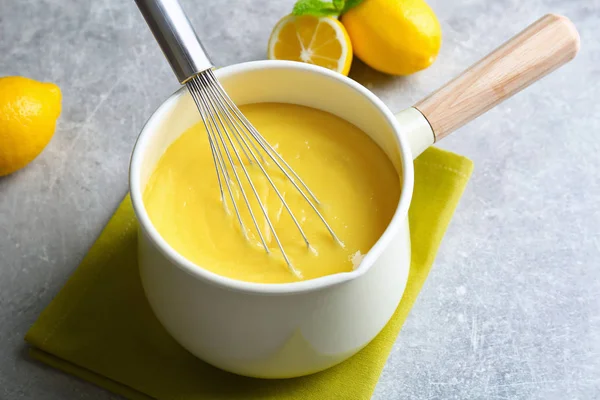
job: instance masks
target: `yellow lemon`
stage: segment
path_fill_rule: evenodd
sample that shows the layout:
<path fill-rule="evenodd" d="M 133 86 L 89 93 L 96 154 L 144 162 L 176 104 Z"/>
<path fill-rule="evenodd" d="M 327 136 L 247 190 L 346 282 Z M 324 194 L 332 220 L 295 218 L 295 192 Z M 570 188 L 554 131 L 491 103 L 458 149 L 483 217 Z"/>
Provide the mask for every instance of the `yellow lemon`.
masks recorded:
<path fill-rule="evenodd" d="M 352 44 L 344 26 L 335 18 L 328 17 L 298 16 L 289 15 L 278 21 L 271 34 L 268 46 L 268 59 L 299 61 L 318 65 L 338 72 L 347 76 L 349 72 L 352 60 Z"/>
<path fill-rule="evenodd" d="M 57 119 L 61 111 L 61 91 L 55 84 L 39 82 L 25 77 L 12 76 L 0 78 L 0 176 L 8 175 L 24 167 L 41 153 L 53 136 Z"/>
<path fill-rule="evenodd" d="M 352 42 L 356 56 L 371 67 L 382 72 L 394 75 L 407 75 L 425 69 L 435 61 L 441 45 L 441 30 L 439 22 L 435 14 L 424 0 L 365 0 L 342 15 L 341 20 L 346 28 Z"/>

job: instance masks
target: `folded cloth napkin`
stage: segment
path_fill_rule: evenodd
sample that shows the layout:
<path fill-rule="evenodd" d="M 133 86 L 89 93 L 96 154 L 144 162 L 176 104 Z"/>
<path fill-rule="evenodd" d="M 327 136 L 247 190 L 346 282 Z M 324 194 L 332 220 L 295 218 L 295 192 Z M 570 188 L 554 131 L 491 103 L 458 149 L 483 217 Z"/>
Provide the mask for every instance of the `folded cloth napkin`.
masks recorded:
<path fill-rule="evenodd" d="M 409 214 L 412 244 L 412 262 L 407 286 L 399 307 L 383 331 L 366 347 L 350 359 L 325 371 L 304 377 L 284 380 L 264 380 L 242 377 L 219 370 L 194 357 L 175 342 L 160 325 L 146 302 L 138 274 L 136 254 L 136 221 L 128 195 L 83 261 L 50 305 L 45 309 L 26 335 L 31 357 L 131 399 L 186 400 L 223 399 L 347 399 L 358 400 L 370 398 L 395 340 L 429 272 L 439 245 L 472 171 L 472 162 L 464 157 L 431 147 L 415 161 L 415 189 Z"/>

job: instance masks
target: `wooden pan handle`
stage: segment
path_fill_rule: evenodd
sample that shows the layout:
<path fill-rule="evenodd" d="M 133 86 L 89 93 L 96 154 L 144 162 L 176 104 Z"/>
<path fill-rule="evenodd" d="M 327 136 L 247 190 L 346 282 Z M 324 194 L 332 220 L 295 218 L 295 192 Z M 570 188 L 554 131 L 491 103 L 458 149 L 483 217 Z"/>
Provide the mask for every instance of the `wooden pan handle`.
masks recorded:
<path fill-rule="evenodd" d="M 419 102 L 414 106 L 424 115 L 433 129 L 436 141 L 446 136 L 455 130 L 531 84 L 576 56 L 580 46 L 579 34 L 570 20 L 565 17 L 553 14 L 548 14 L 538 20 L 460 75 L 432 94 Z"/>

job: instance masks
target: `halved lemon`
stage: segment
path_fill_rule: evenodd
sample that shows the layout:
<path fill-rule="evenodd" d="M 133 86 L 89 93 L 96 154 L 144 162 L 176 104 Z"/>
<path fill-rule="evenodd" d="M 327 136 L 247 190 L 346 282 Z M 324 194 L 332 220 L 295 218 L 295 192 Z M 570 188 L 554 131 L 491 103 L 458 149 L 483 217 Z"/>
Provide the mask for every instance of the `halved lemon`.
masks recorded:
<path fill-rule="evenodd" d="M 297 16 L 289 15 L 278 21 L 271 34 L 268 46 L 268 59 L 299 61 L 318 65 L 338 72 L 347 76 L 349 72 L 353 55 L 351 42 L 345 28 L 337 19 L 329 17 Z"/>

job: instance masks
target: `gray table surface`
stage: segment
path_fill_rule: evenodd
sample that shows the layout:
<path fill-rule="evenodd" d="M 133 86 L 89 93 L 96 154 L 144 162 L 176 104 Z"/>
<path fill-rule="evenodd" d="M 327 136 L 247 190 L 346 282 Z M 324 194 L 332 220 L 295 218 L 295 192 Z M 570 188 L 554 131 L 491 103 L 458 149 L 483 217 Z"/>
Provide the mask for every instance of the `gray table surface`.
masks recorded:
<path fill-rule="evenodd" d="M 474 159 L 475 171 L 444 240 L 433 269 L 395 345 L 375 392 L 374 399 L 600 399 L 600 120 L 600 0 L 430 0 L 442 23 L 444 38 L 438 61 L 426 71 L 406 78 L 387 78 L 358 63 L 352 75 L 376 93 L 395 111 L 409 106 L 546 12 L 564 13 L 576 23 L 582 38 L 582 50 L 574 61 L 462 129 L 440 145 Z M 68 279 L 127 191 L 127 167 L 134 140 L 147 116 L 178 86 L 132 0 L 77 1 L 73 0 L 0 0 L 0 76 L 15 74 L 56 82 L 63 89 L 63 112 L 54 138 L 40 157 L 26 169 L 0 180 L 0 399 L 118 399 L 113 394 L 28 359 L 22 336 Z M 276 20 L 290 10 L 293 1 L 254 1 L 182 0 L 216 64 L 223 65 L 264 58 L 268 35 Z"/>

